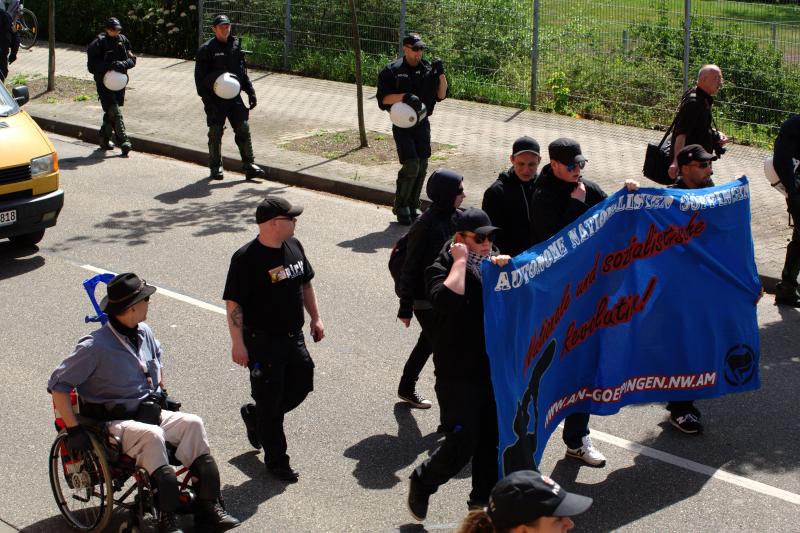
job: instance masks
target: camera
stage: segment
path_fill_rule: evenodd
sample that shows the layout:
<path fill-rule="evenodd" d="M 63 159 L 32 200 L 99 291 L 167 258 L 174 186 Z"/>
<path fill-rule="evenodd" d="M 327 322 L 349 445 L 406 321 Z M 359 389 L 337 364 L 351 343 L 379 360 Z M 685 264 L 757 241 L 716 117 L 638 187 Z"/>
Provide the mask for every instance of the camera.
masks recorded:
<path fill-rule="evenodd" d="M 713 150 L 714 154 L 720 157 L 726 153 L 727 149 L 722 146 L 721 141 L 720 133 L 716 130 L 712 130 L 712 140 Z"/>

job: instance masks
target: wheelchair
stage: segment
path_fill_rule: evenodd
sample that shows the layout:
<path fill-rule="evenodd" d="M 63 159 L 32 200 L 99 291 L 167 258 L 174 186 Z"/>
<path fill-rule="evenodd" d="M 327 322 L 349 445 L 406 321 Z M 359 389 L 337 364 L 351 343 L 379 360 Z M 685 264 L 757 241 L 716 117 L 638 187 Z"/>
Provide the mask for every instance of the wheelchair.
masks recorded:
<path fill-rule="evenodd" d="M 93 450 L 71 454 L 67 447 L 67 435 L 66 426 L 60 414 L 54 406 L 55 426 L 58 433 L 51 447 L 49 461 L 49 476 L 51 488 L 59 510 L 71 527 L 77 530 L 94 533 L 106 530 L 117 507 L 129 513 L 119 528 L 119 533 L 137 533 L 144 530 L 148 515 L 157 521 L 159 517 L 156 492 L 145 469 L 137 465 L 134 459 L 122 453 L 119 440 L 108 432 L 106 424 L 80 414 L 80 400 L 75 390 L 70 393 L 72 406 L 79 423 L 87 429 Z M 187 467 L 180 464 L 174 456 L 174 448 L 167 444 L 167 451 L 170 462 L 176 469 L 179 485 L 179 501 L 178 514 L 194 513 L 195 493 L 192 486 L 193 479 Z M 108 283 L 114 275 L 100 274 L 84 282 L 84 286 L 98 315 L 86 317 L 86 322 L 100 322 L 104 324 L 107 318 L 100 309 L 94 296 L 94 289 L 99 282 Z"/>

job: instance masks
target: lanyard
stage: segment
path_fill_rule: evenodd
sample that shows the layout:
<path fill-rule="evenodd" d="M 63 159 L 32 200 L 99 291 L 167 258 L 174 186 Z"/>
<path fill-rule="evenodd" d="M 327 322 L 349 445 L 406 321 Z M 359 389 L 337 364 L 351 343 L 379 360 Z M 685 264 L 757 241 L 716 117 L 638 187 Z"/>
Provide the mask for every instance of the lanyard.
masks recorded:
<path fill-rule="evenodd" d="M 151 390 L 155 390 L 152 378 L 147 368 L 146 364 L 139 353 L 135 352 L 130 345 L 130 343 L 120 335 L 109 322 L 108 326 L 114 335 L 127 352 L 135 358 L 139 364 L 140 368 L 147 380 L 148 386 Z"/>

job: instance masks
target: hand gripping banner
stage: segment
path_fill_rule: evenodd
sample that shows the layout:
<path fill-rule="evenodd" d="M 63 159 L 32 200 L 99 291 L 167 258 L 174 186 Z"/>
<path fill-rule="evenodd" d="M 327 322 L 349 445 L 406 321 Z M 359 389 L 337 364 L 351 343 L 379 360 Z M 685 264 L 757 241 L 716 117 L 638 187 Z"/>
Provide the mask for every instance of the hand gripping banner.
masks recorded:
<path fill-rule="evenodd" d="M 486 339 L 498 412 L 500 475 L 538 464 L 549 436 L 564 417 L 577 411 L 609 416 L 627 404 L 702 399 L 759 388 L 759 341 L 756 306 L 761 287 L 756 269 L 750 224 L 749 183 L 745 176 L 724 185 L 694 190 L 644 188 L 635 192 L 619 191 L 548 240 L 518 255 L 504 269 L 482 262 Z"/>

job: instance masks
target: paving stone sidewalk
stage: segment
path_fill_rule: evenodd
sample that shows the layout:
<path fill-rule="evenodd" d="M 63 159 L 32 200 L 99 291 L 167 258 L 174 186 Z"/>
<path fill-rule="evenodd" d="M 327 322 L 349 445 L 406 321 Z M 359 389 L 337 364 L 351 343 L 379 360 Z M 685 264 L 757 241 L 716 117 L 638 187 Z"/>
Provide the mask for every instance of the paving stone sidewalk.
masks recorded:
<path fill-rule="evenodd" d="M 556 137 L 566 136 L 578 139 L 589 161 L 584 175 L 597 182 L 609 193 L 618 189 L 624 180 L 632 177 L 648 187 L 652 183 L 640 176 L 646 143 L 663 135 L 657 131 L 450 99 L 438 105 L 431 119 L 433 140 L 454 146 L 445 159 L 432 161 L 430 168 L 447 166 L 464 174 L 468 205 L 479 205 L 484 190 L 508 164 L 508 157 L 513 140 L 522 135 L 534 136 L 544 148 Z M 323 131 L 333 131 L 357 128 L 355 85 L 251 69 L 250 74 L 258 96 L 258 107 L 251 112 L 250 122 L 257 162 L 271 167 L 319 176 L 331 176 L 392 191 L 399 164 L 364 166 L 281 149 L 281 143 Z M 124 110 L 126 125 L 130 132 L 205 150 L 207 143 L 205 117 L 194 87 L 194 61 L 141 55 L 131 77 Z M 769 280 L 779 279 L 790 231 L 784 198 L 770 188 L 763 176 L 763 160 L 769 153 L 762 149 L 734 145 L 715 166 L 715 181 L 721 184 L 742 173 L 751 177 L 751 210 L 756 259 L 760 274 Z M 98 101 L 51 104 L 37 101 L 25 107 L 31 115 L 73 123 L 100 125 L 102 112 Z M 60 44 L 56 51 L 57 74 L 89 79 L 84 49 Z M 47 73 L 47 48 L 38 46 L 29 51 L 21 50 L 11 73 Z M 391 135 L 391 126 L 387 114 L 379 110 L 374 100 L 374 87 L 364 87 L 366 128 Z M 239 156 L 229 128 L 224 136 L 224 155 Z M 168 176 L 178 184 L 197 181 L 208 173 L 199 167 L 196 176 Z"/>

